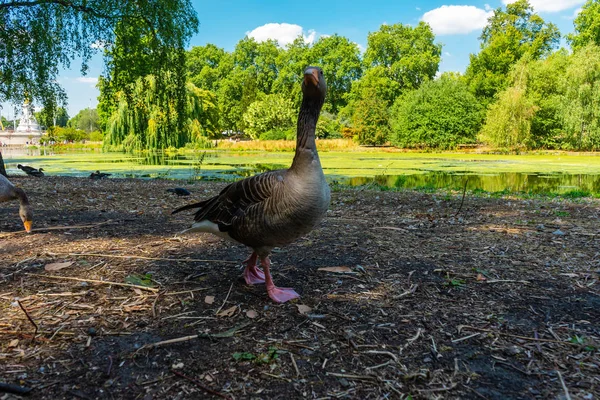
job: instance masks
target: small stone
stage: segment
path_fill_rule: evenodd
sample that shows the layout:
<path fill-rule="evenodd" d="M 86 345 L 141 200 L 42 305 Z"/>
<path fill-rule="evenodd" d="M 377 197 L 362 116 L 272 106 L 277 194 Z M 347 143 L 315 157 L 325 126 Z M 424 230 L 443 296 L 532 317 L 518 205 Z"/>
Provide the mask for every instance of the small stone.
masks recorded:
<path fill-rule="evenodd" d="M 97 335 L 97 332 L 95 328 L 93 327 L 89 327 L 91 328 L 88 328 L 87 332 L 89 336 L 93 336 L 92 337 Z"/>
<path fill-rule="evenodd" d="M 521 353 L 521 349 L 519 347 L 515 346 L 509 346 L 505 348 L 504 351 L 507 355 L 509 355 L 513 356 Z"/>
<path fill-rule="evenodd" d="M 566 234 L 559 229 L 558 229 L 552 233 L 555 235 L 560 236 L 564 235 Z"/>
<path fill-rule="evenodd" d="M 432 359 L 429 357 L 425 357 L 423 360 L 424 363 L 428 363 L 432 362 Z"/>
<path fill-rule="evenodd" d="M 350 387 L 350 384 L 348 380 L 344 378 L 340 378 L 339 381 L 342 387 L 346 387 L 344 388 Z"/>
<path fill-rule="evenodd" d="M 537 230 L 539 231 L 543 231 L 545 229 L 545 225 L 543 224 L 538 224 L 536 227 Z"/>

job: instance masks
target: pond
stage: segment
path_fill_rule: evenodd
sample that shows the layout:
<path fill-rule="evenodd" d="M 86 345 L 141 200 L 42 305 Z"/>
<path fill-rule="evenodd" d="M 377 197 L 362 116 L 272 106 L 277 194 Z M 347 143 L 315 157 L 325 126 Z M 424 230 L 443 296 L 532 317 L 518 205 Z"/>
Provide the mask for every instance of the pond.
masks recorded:
<path fill-rule="evenodd" d="M 459 153 L 410 153 L 377 150 L 350 152 L 321 152 L 320 155 L 325 173 L 329 181 L 352 185 L 363 185 L 372 183 L 391 188 L 429 188 L 462 189 L 466 183 L 469 190 L 481 190 L 490 192 L 517 191 L 536 193 L 564 193 L 572 191 L 583 191 L 591 193 L 600 193 L 600 155 L 591 154 L 521 155 L 502 155 Z M 147 154 L 104 153 L 90 150 L 72 151 L 59 153 L 46 149 L 2 149 L 7 169 L 9 174 L 22 174 L 17 168 L 18 163 L 41 167 L 49 175 L 76 176 L 84 177 L 97 170 L 110 173 L 115 177 L 159 178 L 191 180 L 199 179 L 231 181 L 265 171 L 289 167 L 294 153 L 260 152 L 238 152 L 211 150 L 182 154 L 153 153 Z"/>

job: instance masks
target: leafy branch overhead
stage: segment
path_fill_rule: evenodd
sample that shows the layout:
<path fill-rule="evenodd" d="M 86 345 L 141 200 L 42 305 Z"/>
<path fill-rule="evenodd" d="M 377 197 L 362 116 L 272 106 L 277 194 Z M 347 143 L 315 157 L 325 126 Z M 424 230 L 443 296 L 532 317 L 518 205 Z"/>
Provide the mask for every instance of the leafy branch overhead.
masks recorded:
<path fill-rule="evenodd" d="M 175 68 L 173 63 L 163 64 L 169 59 L 168 54 L 183 49 L 190 37 L 197 32 L 198 21 L 190 0 L 105 1 L 99 0 L 40 0 L 36 1 L 12 1 L 0 3 L 0 74 L 3 83 L 0 87 L 0 101 L 21 102 L 26 96 L 41 103 L 45 109 L 54 110 L 57 106 L 66 104 L 65 92 L 57 82 L 59 68 L 70 68 L 73 61 L 81 57 L 81 73 L 86 74 L 91 56 L 105 49 L 108 55 L 124 30 L 130 33 L 130 51 L 137 50 L 154 55 L 146 59 L 145 68 L 151 71 Z M 106 57 L 105 69 L 108 75 L 120 73 L 114 57 Z M 133 76 L 127 74 L 119 81 L 123 83 Z"/>

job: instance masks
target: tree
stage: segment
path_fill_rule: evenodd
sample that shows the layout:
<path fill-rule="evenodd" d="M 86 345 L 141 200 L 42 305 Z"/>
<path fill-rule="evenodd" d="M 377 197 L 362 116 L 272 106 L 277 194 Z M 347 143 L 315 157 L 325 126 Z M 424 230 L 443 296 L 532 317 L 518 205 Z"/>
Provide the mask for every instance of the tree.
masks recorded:
<path fill-rule="evenodd" d="M 192 83 L 199 88 L 210 90 L 214 92 L 217 90 L 219 80 L 223 78 L 230 70 L 229 68 L 223 68 L 225 59 L 230 56 L 224 49 L 219 48 L 212 44 L 208 44 L 205 46 L 196 46 L 186 53 L 186 68 L 188 76 Z"/>
<path fill-rule="evenodd" d="M 474 95 L 470 93 L 463 77 L 455 74 L 445 73 L 439 79 L 426 82 L 414 91 L 408 91 L 398 98 L 391 110 L 391 123 L 393 131 L 392 143 L 401 147 L 423 147 L 445 149 L 455 148 L 458 144 L 474 143 L 482 121 L 481 106 Z"/>
<path fill-rule="evenodd" d="M 248 108 L 257 98 L 257 80 L 253 66 L 246 71 L 237 66 L 224 78 L 220 81 L 217 93 L 218 104 L 220 115 L 220 125 L 223 129 L 236 132 L 244 130 L 245 124 L 243 116 Z"/>
<path fill-rule="evenodd" d="M 591 43 L 572 54 L 572 62 L 567 68 L 563 79 L 564 97 L 562 114 L 566 135 L 565 141 L 568 148 L 582 150 L 600 150 L 600 103 L 597 99 L 600 99 L 600 47 Z"/>
<path fill-rule="evenodd" d="M 435 38 L 428 24 L 421 22 L 415 27 L 400 24 L 390 25 L 382 25 L 379 31 L 369 34 L 367 48 L 364 58 L 364 73 L 361 79 L 352 82 L 351 90 L 344 96 L 348 104 L 340 113 L 342 118 L 359 121 L 361 134 L 370 141 L 377 136 L 376 144 L 382 144 L 387 138 L 389 131 L 389 125 L 387 121 L 378 129 L 370 124 L 388 114 L 382 107 L 388 108 L 404 91 L 418 88 L 423 82 L 433 79 L 438 70 L 442 45 L 433 43 Z M 359 109 L 369 104 L 377 107 L 372 112 Z M 353 117 L 356 112 L 361 113 L 357 118 Z"/>
<path fill-rule="evenodd" d="M 246 126 L 246 133 L 253 139 L 257 139 L 264 133 L 275 131 L 284 131 L 294 127 L 296 116 L 292 101 L 278 94 L 265 95 L 262 99 L 252 102 L 243 116 Z"/>
<path fill-rule="evenodd" d="M 480 138 L 484 142 L 500 148 L 513 149 L 531 149 L 534 145 L 531 134 L 531 122 L 538 108 L 531 99 L 527 97 L 527 60 L 523 60 L 517 64 L 514 72 L 515 76 L 515 84 L 499 93 L 497 102 L 493 103 L 488 109 L 485 123 L 480 133 Z"/>
<path fill-rule="evenodd" d="M 82 61 L 81 70 L 84 74 L 92 54 L 102 48 L 106 50 L 105 67 L 109 77 L 116 78 L 122 72 L 146 62 L 155 70 L 158 65 L 164 70 L 183 65 L 173 63 L 173 59 L 165 56 L 182 50 L 191 35 L 197 31 L 198 21 L 190 0 L 133 0 L 111 1 L 89 0 L 55 0 L 33 1 L 8 0 L 0 4 L 0 74 L 2 81 L 0 88 L 0 100 L 21 103 L 26 96 L 41 103 L 51 119 L 57 106 L 66 103 L 65 91 L 58 84 L 57 77 L 60 67 L 70 67 L 71 62 L 80 57 Z M 121 64 L 114 56 L 113 46 L 121 33 L 128 30 L 132 32 L 129 38 L 130 49 L 134 50 L 129 63 Z M 124 84 L 134 82 L 137 76 L 131 76 Z M 142 53 L 148 56 L 142 59 Z M 114 88 L 123 88 L 122 84 Z"/>
<path fill-rule="evenodd" d="M 80 110 L 77 115 L 68 121 L 68 126 L 85 131 L 89 135 L 91 132 L 99 130 L 99 119 L 97 110 L 95 109 L 85 108 L 87 109 Z"/>
<path fill-rule="evenodd" d="M 382 25 L 378 31 L 368 35 L 367 49 L 364 57 L 364 61 L 366 69 L 378 66 L 384 67 L 388 77 L 399 84 L 399 90 L 416 89 L 424 82 L 433 78 L 438 71 L 441 55 L 442 45 L 434 43 L 435 37 L 429 25 L 422 21 L 415 27 L 401 24 L 389 25 Z"/>
<path fill-rule="evenodd" d="M 164 48 L 174 48 L 197 30 L 197 18 L 189 0 L 148 0 L 144 1 L 128 0 L 113 2 L 81 0 L 10 1 L 0 3 L 0 74 L 3 83 L 0 87 L 0 101 L 11 101 L 20 104 L 27 95 L 33 101 L 39 100 L 45 108 L 53 111 L 55 106 L 66 101 L 65 95 L 56 78 L 60 67 L 70 67 L 71 62 L 80 57 L 82 61 L 81 72 L 86 73 L 91 56 L 100 48 L 115 43 L 115 26 L 136 24 L 145 32 L 152 32 L 153 39 L 147 50 L 158 50 Z"/>
<path fill-rule="evenodd" d="M 134 151 L 172 147 L 179 147 L 191 141 L 198 141 L 200 136 L 214 136 L 218 130 L 214 97 L 207 91 L 197 88 L 191 83 L 187 83 L 184 95 L 186 103 L 181 116 L 174 101 L 169 108 L 164 109 L 161 97 L 157 96 L 158 90 L 158 80 L 152 74 L 138 79 L 130 90 L 131 98 L 124 91 L 116 93 L 119 100 L 118 108 L 110 116 L 104 141 L 105 146 L 117 146 L 129 151 Z M 166 96 L 176 96 L 175 92 L 179 90 L 174 76 L 170 87 L 160 89 L 166 92 Z M 179 128 L 179 121 L 184 121 L 183 127 Z"/>
<path fill-rule="evenodd" d="M 273 85 L 273 92 L 278 93 L 292 100 L 296 108 L 300 107 L 302 99 L 302 94 L 300 85 L 298 85 L 302 78 L 304 70 L 307 66 L 311 64 L 310 53 L 310 46 L 305 41 L 303 37 L 299 36 L 282 51 L 279 53 L 279 57 L 277 63 L 279 66 L 279 73 Z"/>
<path fill-rule="evenodd" d="M 52 120 L 50 116 L 46 109 L 43 109 L 39 112 L 34 113 L 35 118 L 40 125 L 48 127 L 55 126 L 66 127 L 69 119 L 68 113 L 64 107 L 60 107 L 55 110 Z"/>
<path fill-rule="evenodd" d="M 508 76 L 511 68 L 524 54 L 529 54 L 532 60 L 537 60 L 548 54 L 558 45 L 560 34 L 557 27 L 551 23 L 546 23 L 539 15 L 534 13 L 533 9 L 527 0 L 519 0 L 507 5 L 505 10 L 498 8 L 490 18 L 480 37 L 481 43 L 481 50 L 477 55 L 470 54 L 470 63 L 467 69 L 466 76 L 473 91 L 478 97 L 489 103 L 495 94 L 508 86 Z"/>
<path fill-rule="evenodd" d="M 360 78 L 362 74 L 362 69 L 360 55 L 360 51 L 357 45 L 346 38 L 338 35 L 331 35 L 333 36 L 322 37 L 316 42 L 310 50 L 310 64 L 322 66 L 327 84 L 327 96 L 325 102 L 324 109 L 335 114 L 346 104 L 345 94 L 350 90 L 352 82 Z"/>
<path fill-rule="evenodd" d="M 588 0 L 582 7 L 582 9 L 574 20 L 574 33 L 568 34 L 567 39 L 574 50 L 585 46 L 589 43 L 593 43 L 600 46 L 600 1 L 596 0 Z"/>
<path fill-rule="evenodd" d="M 355 111 L 351 119 L 356 139 L 361 145 L 381 145 L 387 143 L 390 133 L 388 107 L 385 101 L 381 100 L 374 92 L 370 93 L 366 92 L 364 97 L 358 100 L 355 105 Z"/>
<path fill-rule="evenodd" d="M 543 59 L 531 62 L 527 61 L 526 75 L 527 79 L 527 96 L 537 108 L 536 112 L 531 121 L 531 140 L 533 148 L 560 148 L 564 139 L 564 125 L 561 113 L 564 100 L 564 88 L 562 84 L 566 70 L 571 61 L 570 55 L 564 48 Z M 512 84 L 514 85 L 517 77 L 514 71 L 511 75 Z"/>

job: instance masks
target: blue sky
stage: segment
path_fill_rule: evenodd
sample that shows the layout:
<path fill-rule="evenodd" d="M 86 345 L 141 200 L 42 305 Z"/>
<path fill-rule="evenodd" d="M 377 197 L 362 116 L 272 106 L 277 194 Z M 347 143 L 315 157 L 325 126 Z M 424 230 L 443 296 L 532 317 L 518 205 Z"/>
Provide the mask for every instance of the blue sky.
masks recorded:
<path fill-rule="evenodd" d="M 356 0 L 340 0 L 316 2 L 273 0 L 234 0 L 206 1 L 194 0 L 193 4 L 200 20 L 199 33 L 190 40 L 189 47 L 212 43 L 229 51 L 233 50 L 237 42 L 247 34 L 259 40 L 270 38 L 279 39 L 281 45 L 302 33 L 307 41 L 318 39 L 320 35 L 340 34 L 366 48 L 368 33 L 378 30 L 381 25 L 399 23 L 415 25 L 421 20 L 429 22 L 436 34 L 436 40 L 443 45 L 443 57 L 439 71 L 464 71 L 469 61 L 469 54 L 479 52 L 478 38 L 487 18 L 493 10 L 515 0 L 471 1 L 416 1 L 412 2 L 381 0 L 360 1 Z M 73 62 L 72 69 L 63 71 L 58 80 L 69 96 L 68 114 L 72 117 L 80 110 L 97 104 L 98 91 L 95 87 L 96 78 L 102 73 L 102 61 L 99 55 L 93 59 L 88 75 L 83 78 L 79 72 L 79 63 Z M 534 8 L 544 19 L 557 25 L 563 35 L 573 30 L 573 19 L 585 0 L 529 0 Z M 5 105 L 3 115 L 7 115 L 8 109 Z"/>

